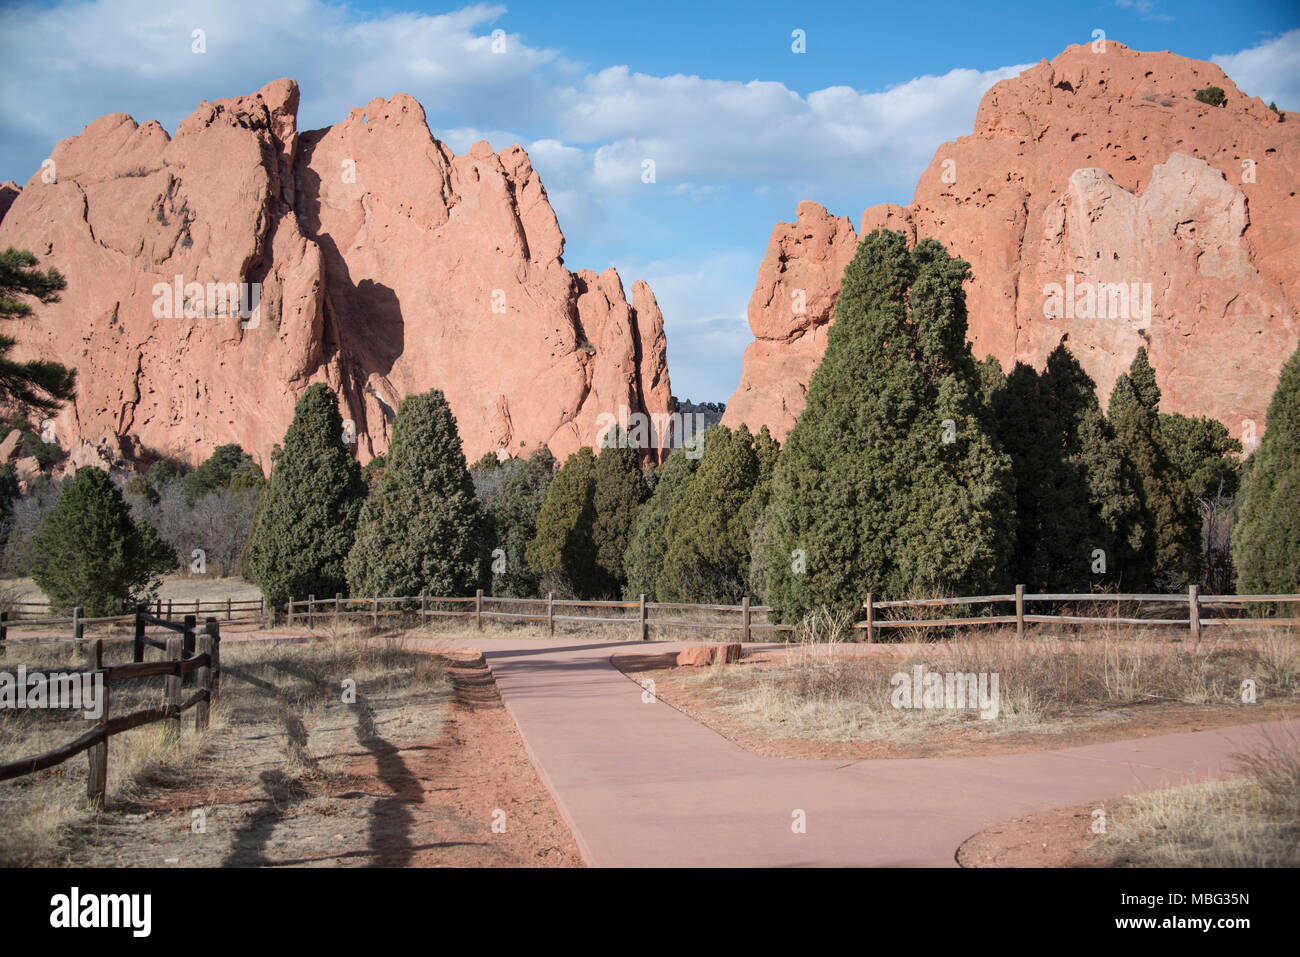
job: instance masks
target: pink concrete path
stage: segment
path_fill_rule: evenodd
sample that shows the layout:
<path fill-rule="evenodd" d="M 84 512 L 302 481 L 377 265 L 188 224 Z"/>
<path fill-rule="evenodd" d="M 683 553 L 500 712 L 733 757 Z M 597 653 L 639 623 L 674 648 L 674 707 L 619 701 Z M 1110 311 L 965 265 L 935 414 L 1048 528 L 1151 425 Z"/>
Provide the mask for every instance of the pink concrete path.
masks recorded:
<path fill-rule="evenodd" d="M 641 687 L 609 664 L 612 653 L 647 650 L 670 651 L 690 644 L 465 638 L 418 641 L 428 648 L 473 647 L 482 649 L 536 766 L 570 823 L 589 865 L 603 866 L 954 866 L 958 845 L 987 826 L 1038 810 L 1113 799 L 1124 794 L 1233 774 L 1232 754 L 1261 739 L 1266 728 L 1300 730 L 1300 720 L 1162 736 L 1046 752 L 992 757 L 827 761 L 772 758 L 752 754 L 662 702 L 643 703 Z M 794 811 L 804 811 L 807 833 L 792 832 Z"/>

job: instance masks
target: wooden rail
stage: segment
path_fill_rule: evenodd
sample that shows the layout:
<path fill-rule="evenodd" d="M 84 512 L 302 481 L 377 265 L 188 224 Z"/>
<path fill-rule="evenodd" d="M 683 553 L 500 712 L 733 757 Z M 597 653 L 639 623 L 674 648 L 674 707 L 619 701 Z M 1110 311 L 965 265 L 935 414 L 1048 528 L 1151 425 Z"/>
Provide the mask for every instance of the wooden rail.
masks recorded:
<path fill-rule="evenodd" d="M 1205 605 L 1233 606 L 1275 602 L 1300 602 L 1300 595 L 1201 596 L 1196 585 L 1185 594 L 1093 593 L 1027 593 L 1021 584 L 1012 594 L 878 601 L 869 593 L 862 606 L 865 619 L 854 623 L 852 629 L 865 633 L 866 641 L 874 641 L 881 630 L 934 627 L 968 627 L 1014 624 L 1020 637 L 1030 623 L 1125 624 L 1141 626 L 1185 626 L 1197 641 L 1204 626 L 1239 625 L 1298 625 L 1300 618 L 1202 617 Z M 537 598 L 491 597 L 478 590 L 474 596 L 387 596 L 290 599 L 287 604 L 287 622 L 300 621 L 312 629 L 318 620 L 368 616 L 375 625 L 380 617 L 418 614 L 421 626 L 434 617 L 473 618 L 478 630 L 485 619 L 545 623 L 553 636 L 555 622 L 629 625 L 636 628 L 641 639 L 648 639 L 651 626 L 739 631 L 741 641 L 753 640 L 755 632 L 770 633 L 794 632 L 797 626 L 754 620 L 771 612 L 771 606 L 752 604 L 746 596 L 738 605 L 648 601 L 643 594 L 637 601 L 556 599 L 553 594 Z M 1081 604 L 1151 604 L 1186 606 L 1187 617 L 1137 617 L 1113 615 L 1037 614 L 1025 610 L 1030 603 Z M 962 607 L 1001 603 L 1014 604 L 1014 613 L 932 618 L 883 619 L 879 613 L 896 609 Z M 635 609 L 635 614 L 618 616 L 557 614 L 555 609 Z M 659 615 L 683 610 L 732 616 L 719 621 Z M 532 606 L 537 611 L 515 610 L 520 606 Z"/>
<path fill-rule="evenodd" d="M 217 697 L 220 683 L 220 632 L 217 618 L 208 616 L 201 632 L 197 632 L 195 615 L 187 615 L 180 623 L 158 618 L 139 610 L 131 617 L 136 622 L 132 663 L 106 666 L 103 661 L 104 638 L 93 640 L 94 669 L 89 673 L 102 679 L 101 722 L 71 742 L 35 756 L 0 764 L 0 781 L 27 775 L 63 763 L 81 752 L 88 752 L 87 796 L 94 805 L 103 807 L 107 784 L 108 741 L 113 736 L 146 724 L 167 721 L 173 733 L 179 733 L 181 713 L 194 709 L 196 731 L 204 731 L 209 724 L 211 702 Z M 110 718 L 111 688 L 121 682 L 159 676 L 165 677 L 164 703 L 160 706 Z M 147 636 L 145 630 L 149 624 L 178 633 L 164 642 Z M 162 649 L 165 659 L 146 663 L 143 658 L 145 646 Z M 188 698 L 181 700 L 184 677 L 193 674 L 197 688 Z M 0 641 L 2 645 L 5 618 L 0 614 Z"/>

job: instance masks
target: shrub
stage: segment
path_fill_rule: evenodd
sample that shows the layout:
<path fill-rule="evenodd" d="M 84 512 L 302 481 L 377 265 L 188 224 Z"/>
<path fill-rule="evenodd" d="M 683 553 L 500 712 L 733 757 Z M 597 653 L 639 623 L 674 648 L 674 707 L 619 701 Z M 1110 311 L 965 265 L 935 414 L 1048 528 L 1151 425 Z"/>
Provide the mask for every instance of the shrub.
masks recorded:
<path fill-rule="evenodd" d="M 1195 98 L 1199 101 L 1215 107 L 1224 105 L 1227 98 L 1225 92 L 1222 88 L 1216 86 L 1215 85 L 1196 91 Z"/>

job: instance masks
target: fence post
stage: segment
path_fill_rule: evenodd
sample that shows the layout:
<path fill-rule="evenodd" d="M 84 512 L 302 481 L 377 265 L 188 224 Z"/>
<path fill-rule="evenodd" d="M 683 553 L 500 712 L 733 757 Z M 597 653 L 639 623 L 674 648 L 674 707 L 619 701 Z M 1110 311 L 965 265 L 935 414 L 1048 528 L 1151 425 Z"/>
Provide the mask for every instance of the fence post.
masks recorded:
<path fill-rule="evenodd" d="M 422 589 L 420 599 L 420 618 L 421 628 L 425 627 L 426 622 L 427 602 L 427 589 Z"/>
<path fill-rule="evenodd" d="M 341 593 L 336 593 L 334 603 L 334 617 L 336 628 L 340 617 L 341 607 Z"/>
<path fill-rule="evenodd" d="M 5 641 L 7 637 L 7 631 L 8 611 L 0 611 L 0 657 L 4 657 L 5 653 Z"/>
<path fill-rule="evenodd" d="M 378 623 L 379 596 L 376 592 L 373 599 L 372 614 L 372 626 L 377 629 Z"/>
<path fill-rule="evenodd" d="M 873 643 L 875 638 L 874 597 L 873 593 L 867 593 L 865 602 L 866 616 L 866 639 L 868 643 Z"/>
<path fill-rule="evenodd" d="M 169 599 L 167 605 L 167 614 L 166 616 L 167 620 L 172 620 L 173 616 L 173 600 Z"/>
<path fill-rule="evenodd" d="M 227 616 L 227 621 L 232 620 L 232 598 L 228 595 L 226 604 Z"/>
<path fill-rule="evenodd" d="M 292 627 L 293 619 L 293 611 L 294 601 L 292 595 L 288 598 L 287 611 L 287 625 Z"/>
<path fill-rule="evenodd" d="M 219 625 L 215 617 L 209 617 L 205 623 L 205 634 L 211 637 L 210 656 L 211 654 L 210 697 L 215 699 L 219 691 L 220 681 L 220 638 Z"/>
<path fill-rule="evenodd" d="M 84 649 L 83 636 L 84 638 L 84 625 L 82 621 L 84 614 L 84 610 L 82 606 L 78 606 L 73 608 L 73 628 L 75 644 L 75 649 L 78 654 L 83 653 Z"/>
<path fill-rule="evenodd" d="M 195 613 L 196 620 L 201 611 L 200 604 L 200 599 L 196 597 L 195 602 L 194 615 Z"/>
<path fill-rule="evenodd" d="M 1198 643 L 1201 639 L 1201 629 L 1199 599 L 1199 586 L 1193 583 L 1189 588 L 1189 622 L 1191 635 L 1194 641 Z"/>
<path fill-rule="evenodd" d="M 747 595 L 742 598 L 741 612 L 742 610 L 742 642 L 748 642 L 750 639 L 750 600 Z"/>
<path fill-rule="evenodd" d="M 167 725 L 173 734 L 180 736 L 180 720 L 179 707 L 181 703 L 181 688 L 182 676 L 178 674 L 167 674 L 165 678 L 165 703 L 171 713 L 167 719 Z M 179 662 L 182 655 L 183 639 L 179 637 L 172 637 L 166 641 L 166 660 L 173 662 Z"/>
<path fill-rule="evenodd" d="M 482 604 L 483 592 L 481 588 L 477 588 L 475 598 L 475 623 L 476 629 L 481 630 L 482 628 L 481 616 L 482 612 Z"/>
<path fill-rule="evenodd" d="M 209 664 L 196 670 L 196 684 L 199 691 L 208 693 L 208 700 L 200 700 L 195 707 L 195 732 L 203 732 L 208 728 L 209 720 L 211 692 L 211 657 L 213 644 L 211 635 L 205 627 L 205 632 L 199 640 L 198 649 L 199 654 L 209 654 Z"/>
<path fill-rule="evenodd" d="M 93 807 L 103 808 L 106 794 L 108 737 L 106 733 L 103 740 L 88 750 L 88 763 L 87 796 Z M 101 724 L 107 724 L 110 701 L 110 689 L 109 672 L 103 672 Z"/>
<path fill-rule="evenodd" d="M 135 617 L 135 623 L 132 660 L 137 663 L 144 661 L 144 645 L 145 627 L 144 612 L 142 607 L 137 607 Z"/>
<path fill-rule="evenodd" d="M 643 592 L 639 597 L 639 619 L 640 639 L 644 641 L 648 639 L 648 628 L 646 602 L 646 596 Z"/>
<path fill-rule="evenodd" d="M 183 657 L 190 657 L 194 655 L 196 644 L 195 637 L 197 622 L 197 617 L 194 615 L 185 615 L 183 619 L 183 625 L 184 629 L 183 636 Z"/>
<path fill-rule="evenodd" d="M 314 630 L 314 594 L 309 594 L 308 601 L 308 609 L 307 613 L 308 619 L 308 630 Z"/>
<path fill-rule="evenodd" d="M 554 620 L 553 616 L 554 600 L 554 592 L 548 592 L 547 607 L 547 622 L 548 636 L 554 636 Z"/>
<path fill-rule="evenodd" d="M 1017 631 L 1017 638 L 1022 638 L 1024 634 L 1024 604 L 1025 586 L 1022 584 L 1017 584 L 1015 590 L 1016 627 Z"/>

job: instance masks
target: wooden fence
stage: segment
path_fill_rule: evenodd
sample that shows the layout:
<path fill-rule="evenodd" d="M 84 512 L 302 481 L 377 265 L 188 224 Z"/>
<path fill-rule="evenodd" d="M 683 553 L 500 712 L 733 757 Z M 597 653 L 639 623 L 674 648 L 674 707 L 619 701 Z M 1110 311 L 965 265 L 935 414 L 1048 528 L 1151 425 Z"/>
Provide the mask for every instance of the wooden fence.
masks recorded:
<path fill-rule="evenodd" d="M 93 675 L 102 676 L 102 711 L 100 723 L 68 744 L 35 756 L 0 764 L 0 781 L 27 775 L 63 763 L 81 752 L 88 753 L 89 769 L 86 791 L 91 802 L 101 807 L 106 793 L 109 738 L 128 730 L 155 722 L 168 722 L 173 733 L 180 734 L 180 714 L 194 708 L 196 732 L 208 728 L 211 702 L 215 700 L 220 686 L 220 632 L 217 618 L 208 616 L 201 632 L 197 631 L 197 617 L 188 615 L 180 622 L 159 618 L 140 610 L 124 619 L 135 621 L 134 635 L 128 639 L 93 639 Z M 164 704 L 116 717 L 110 717 L 111 688 L 120 682 L 164 675 Z M 132 641 L 132 663 L 108 666 L 102 661 L 105 641 Z M 177 633 L 164 641 L 147 636 L 147 628 L 154 625 Z M 196 690 L 182 702 L 181 698 L 184 677 L 194 673 Z M 145 662 L 145 649 L 151 647 L 163 651 L 164 660 Z"/>
<path fill-rule="evenodd" d="M 234 620 L 236 614 L 250 614 L 255 611 L 258 616 L 264 616 L 266 611 L 265 598 L 235 599 L 228 597 L 224 599 L 203 600 L 156 599 L 152 604 L 154 617 L 172 619 L 177 614 L 191 612 L 198 617 L 205 613 L 220 615 L 223 611 L 227 621 Z M 50 615 L 51 608 L 48 601 L 5 601 L 7 620 L 29 623 L 64 623 L 67 619 Z M 129 614 L 125 616 L 115 616 L 129 618 Z M 122 607 L 119 600 L 118 609 Z"/>
<path fill-rule="evenodd" d="M 1186 594 L 1089 593 L 1085 594 L 1026 593 L 1024 585 L 1017 585 L 1014 594 L 890 601 L 877 601 L 869 593 L 863 603 L 864 619 L 851 625 L 871 643 L 881 630 L 897 628 L 1004 625 L 1015 625 L 1018 638 L 1024 636 L 1027 623 L 1114 624 L 1187 627 L 1192 638 L 1199 641 L 1203 627 L 1229 625 L 1300 625 L 1300 618 L 1286 618 L 1205 616 L 1209 608 L 1225 609 L 1255 604 L 1300 602 L 1300 595 L 1200 595 L 1198 586 L 1191 586 Z M 737 630 L 743 643 L 753 640 L 754 634 L 793 632 L 796 626 L 753 620 L 772 611 L 769 606 L 751 605 L 748 596 L 738 605 L 723 605 L 649 602 L 644 594 L 636 601 L 598 601 L 556 600 L 553 594 L 538 599 L 485 596 L 480 588 L 473 597 L 415 596 L 344 598 L 340 593 L 331 598 L 290 599 L 287 604 L 287 624 L 292 625 L 295 619 L 313 629 L 319 620 L 368 617 L 375 626 L 383 616 L 419 616 L 421 627 L 434 617 L 471 618 L 480 630 L 484 619 L 543 622 L 552 636 L 556 622 L 626 624 L 637 629 L 640 638 L 648 641 L 650 626 Z M 1029 603 L 1072 604 L 1162 604 L 1186 609 L 1186 617 L 1124 617 L 1119 615 L 1093 616 L 1026 613 Z M 877 612 L 909 608 L 991 606 L 1002 603 L 1014 604 L 1014 614 L 992 614 L 939 618 L 882 619 Z M 725 620 L 704 621 L 698 618 L 660 617 L 659 612 L 705 612 L 736 616 Z M 637 612 L 615 616 L 555 614 L 555 609 L 588 608 L 598 611 L 607 609 Z M 500 606 L 545 608 L 531 612 L 499 610 Z"/>

